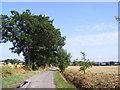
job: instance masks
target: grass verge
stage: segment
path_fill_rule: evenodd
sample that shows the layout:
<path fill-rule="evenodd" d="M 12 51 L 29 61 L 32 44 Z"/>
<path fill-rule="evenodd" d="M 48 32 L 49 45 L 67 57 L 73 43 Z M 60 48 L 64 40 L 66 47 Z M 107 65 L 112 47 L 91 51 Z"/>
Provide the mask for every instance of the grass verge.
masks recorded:
<path fill-rule="evenodd" d="M 24 80 L 38 73 L 38 71 L 27 71 L 24 73 L 20 74 L 16 74 L 10 75 L 6 77 L 2 78 L 2 88 L 14 88 L 15 86 L 16 85 L 23 81 Z"/>
<path fill-rule="evenodd" d="M 58 88 L 76 88 L 74 85 L 70 84 L 64 80 L 60 72 L 56 71 L 55 73 L 54 71 L 54 81 L 57 89 Z"/>

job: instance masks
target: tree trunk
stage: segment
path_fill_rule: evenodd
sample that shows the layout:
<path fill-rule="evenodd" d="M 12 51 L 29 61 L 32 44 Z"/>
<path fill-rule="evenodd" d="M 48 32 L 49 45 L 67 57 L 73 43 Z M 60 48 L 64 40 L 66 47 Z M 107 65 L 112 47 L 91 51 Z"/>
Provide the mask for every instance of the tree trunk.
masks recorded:
<path fill-rule="evenodd" d="M 85 75 L 85 71 L 84 69 L 84 73 Z"/>

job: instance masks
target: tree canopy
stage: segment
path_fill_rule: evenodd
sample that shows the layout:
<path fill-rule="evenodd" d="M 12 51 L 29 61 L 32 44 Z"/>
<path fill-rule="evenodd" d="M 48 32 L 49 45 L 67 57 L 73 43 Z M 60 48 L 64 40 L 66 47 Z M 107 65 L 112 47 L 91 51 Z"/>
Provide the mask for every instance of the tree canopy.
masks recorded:
<path fill-rule="evenodd" d="M 25 59 L 26 64 L 32 65 L 36 64 L 38 66 L 44 66 L 47 64 L 49 65 L 56 62 L 55 57 L 57 57 L 56 53 L 65 45 L 65 37 L 61 36 L 61 34 L 60 30 L 55 28 L 53 25 L 53 20 L 49 20 L 51 19 L 49 17 L 44 15 L 45 16 L 39 15 L 35 15 L 30 12 L 31 11 L 27 9 L 21 13 L 20 13 L 16 11 L 11 11 L 11 16 L 5 15 L 1 15 L 2 21 L 2 29 L 1 27 L 2 33 L 2 38 L 1 43 L 5 43 L 8 41 L 12 42 L 13 45 L 14 46 L 9 49 L 12 50 L 13 53 L 17 53 L 18 55 L 22 52 Z"/>
<path fill-rule="evenodd" d="M 71 54 L 70 53 L 66 53 L 68 52 L 63 49 L 60 49 L 57 54 L 58 58 L 57 56 L 57 62 L 56 64 L 60 69 L 62 73 L 69 64 L 70 64 Z"/>

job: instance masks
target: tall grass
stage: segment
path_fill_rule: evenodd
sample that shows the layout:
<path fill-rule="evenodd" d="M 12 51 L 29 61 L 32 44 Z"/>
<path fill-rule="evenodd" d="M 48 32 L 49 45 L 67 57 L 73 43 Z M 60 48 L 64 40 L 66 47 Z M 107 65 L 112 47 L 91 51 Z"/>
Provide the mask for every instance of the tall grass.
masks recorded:
<path fill-rule="evenodd" d="M 60 73 L 61 72 L 54 72 L 54 81 L 57 88 L 75 88 L 75 86 L 71 84 L 70 84 L 64 80 Z"/>
<path fill-rule="evenodd" d="M 15 87 L 15 85 L 19 84 L 19 83 L 28 78 L 37 73 L 39 72 L 37 71 L 27 71 L 27 72 L 20 74 L 16 74 L 10 75 L 6 77 L 2 78 L 2 88 L 10 88 Z"/>

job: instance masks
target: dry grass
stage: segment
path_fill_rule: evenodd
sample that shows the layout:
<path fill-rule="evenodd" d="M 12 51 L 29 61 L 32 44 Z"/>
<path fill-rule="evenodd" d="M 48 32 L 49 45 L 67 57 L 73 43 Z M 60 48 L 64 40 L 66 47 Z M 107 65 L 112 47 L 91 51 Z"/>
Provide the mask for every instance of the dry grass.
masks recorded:
<path fill-rule="evenodd" d="M 83 73 L 83 71 L 79 71 L 79 68 L 81 67 L 77 66 L 68 66 L 70 67 L 66 68 L 65 72 L 63 74 L 68 81 L 72 83 L 78 88 L 115 88 L 119 86 L 118 73 L 118 66 L 94 66 L 91 68 L 87 69 L 86 74 Z"/>
<path fill-rule="evenodd" d="M 92 66 L 92 67 L 86 70 L 86 72 L 98 73 L 111 74 L 118 74 L 118 66 Z M 66 70 L 73 71 L 79 71 L 80 67 L 81 66 L 68 66 L 70 67 L 66 68 Z"/>
<path fill-rule="evenodd" d="M 4 64 L 6 65 L 1 64 L 0 67 L 4 67 L 8 66 L 12 68 L 21 68 L 25 65 L 15 64 Z"/>
<path fill-rule="evenodd" d="M 6 77 L 13 74 L 21 74 L 26 72 L 27 71 L 31 71 L 31 68 L 29 66 L 19 65 L 3 65 L 0 67 L 1 69 L 0 75 L 2 75 L 2 77 Z"/>

